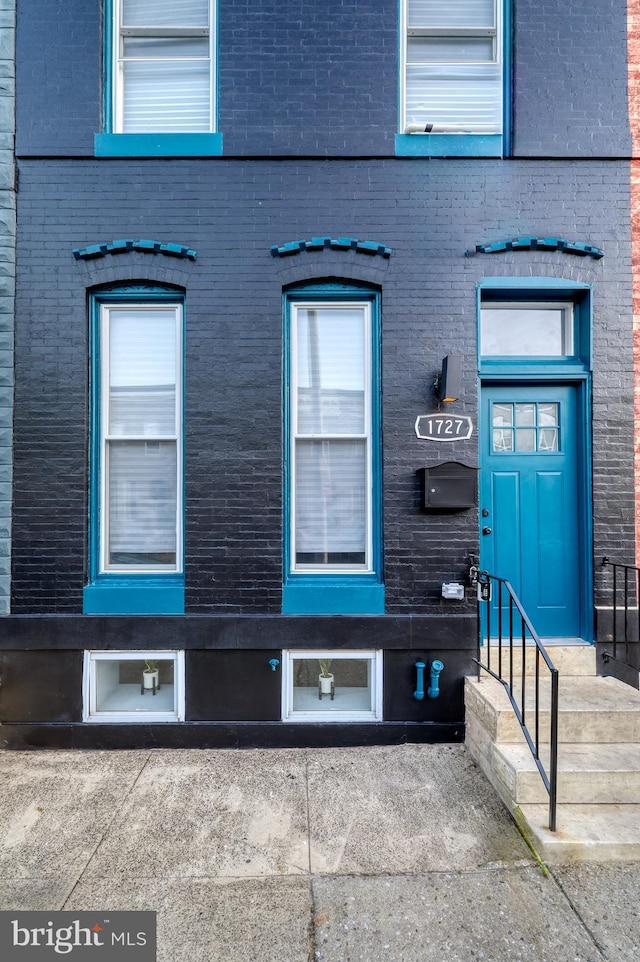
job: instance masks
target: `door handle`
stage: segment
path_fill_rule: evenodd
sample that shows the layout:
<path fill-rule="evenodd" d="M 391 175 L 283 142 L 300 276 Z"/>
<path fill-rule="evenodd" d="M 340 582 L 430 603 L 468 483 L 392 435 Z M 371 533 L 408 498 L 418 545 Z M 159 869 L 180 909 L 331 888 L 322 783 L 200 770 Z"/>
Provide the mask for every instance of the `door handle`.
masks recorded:
<path fill-rule="evenodd" d="M 482 534 L 486 536 L 491 534 L 492 532 L 492 528 L 488 526 L 484 526 L 482 529 Z"/>

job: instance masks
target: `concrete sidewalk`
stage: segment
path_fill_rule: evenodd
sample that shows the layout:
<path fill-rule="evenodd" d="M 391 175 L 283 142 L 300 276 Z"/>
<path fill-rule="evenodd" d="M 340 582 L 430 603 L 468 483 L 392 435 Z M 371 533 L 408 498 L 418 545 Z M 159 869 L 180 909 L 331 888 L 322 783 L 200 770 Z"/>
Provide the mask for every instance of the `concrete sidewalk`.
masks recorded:
<path fill-rule="evenodd" d="M 0 909 L 155 910 L 158 914 L 158 962 L 508 962 L 636 962 L 640 955 L 640 864 L 587 864 L 555 867 L 547 877 L 537 865 L 504 807 L 461 745 L 409 745 L 397 747 L 254 751 L 0 752 Z"/>

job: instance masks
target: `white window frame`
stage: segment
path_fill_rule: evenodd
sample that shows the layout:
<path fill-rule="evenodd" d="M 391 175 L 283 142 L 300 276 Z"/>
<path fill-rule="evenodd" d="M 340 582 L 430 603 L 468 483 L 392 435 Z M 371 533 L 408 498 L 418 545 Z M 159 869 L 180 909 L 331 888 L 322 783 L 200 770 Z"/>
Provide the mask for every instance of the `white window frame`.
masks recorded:
<path fill-rule="evenodd" d="M 100 304 L 99 333 L 100 353 L 100 529 L 99 574 L 123 573 L 142 574 L 181 573 L 183 569 L 183 454 L 182 434 L 183 415 L 182 411 L 183 397 L 182 373 L 183 359 L 183 306 L 181 302 L 160 302 L 128 301 Z M 174 442 L 176 447 L 176 560 L 174 565 L 136 565 L 110 564 L 108 560 L 109 542 L 109 530 L 108 449 L 111 441 Z M 175 431 L 173 435 L 118 435 L 109 433 L 109 331 L 111 314 L 124 311 L 173 311 L 175 319 L 175 356 L 176 360 L 175 383 Z"/>
<path fill-rule="evenodd" d="M 372 451 L 372 304 L 370 300 L 336 300 L 294 300 L 290 305 L 289 344 L 290 368 L 289 389 L 290 433 L 289 464 L 289 559 L 289 569 L 292 574 L 315 575 L 338 575 L 343 576 L 369 574 L 373 572 L 373 474 Z M 365 482 L 365 526 L 365 563 L 360 565 L 340 564 L 328 565 L 298 564 L 296 560 L 296 445 L 299 440 L 335 441 L 352 439 L 364 440 L 366 469 Z M 298 320 L 297 315 L 299 310 L 332 310 L 336 309 L 358 309 L 363 311 L 364 320 L 363 341 L 365 347 L 364 368 L 364 430 L 363 434 L 313 433 L 298 433 L 298 413 L 297 344 Z"/>
<path fill-rule="evenodd" d="M 483 299 L 480 306 L 479 351 L 481 357 L 487 361 L 503 359 L 526 359 L 549 358 L 557 360 L 577 357 L 575 306 L 573 302 L 563 301 L 528 300 L 524 301 L 496 301 Z M 484 353 L 482 340 L 483 330 L 483 311 L 492 309 L 522 311 L 558 310 L 562 312 L 563 324 L 562 337 L 566 345 L 570 346 L 570 350 L 564 354 L 545 354 L 542 350 L 538 353 L 522 354 L 512 354 Z"/>
<path fill-rule="evenodd" d="M 215 67 L 217 12 L 217 0 L 207 0 L 209 12 L 209 23 L 207 28 L 175 25 L 165 27 L 159 26 L 155 27 L 135 26 L 123 27 L 122 22 L 122 0 L 112 0 L 113 19 L 112 44 L 112 89 L 113 133 L 123 133 L 124 115 L 124 64 L 129 58 L 124 57 L 123 46 L 124 37 L 179 39 L 209 36 L 209 129 L 201 133 L 215 132 L 216 119 L 216 71 Z M 179 137 L 190 132 L 173 132 L 165 132 Z M 199 57 L 182 59 L 204 59 Z M 125 132 L 135 134 L 136 130 Z"/>
<path fill-rule="evenodd" d="M 493 61 L 477 61 L 477 63 L 494 63 L 502 67 L 504 63 L 503 18 L 503 8 L 504 0 L 493 0 L 495 16 L 495 28 L 482 27 L 448 28 L 408 27 L 408 8 L 410 0 L 402 0 L 400 16 L 400 36 L 401 40 L 400 63 L 400 133 L 410 132 L 407 117 L 407 67 L 410 62 L 408 58 L 408 39 L 416 37 L 493 37 Z M 479 125 L 462 130 L 452 123 L 449 131 L 446 124 L 437 124 L 434 133 L 469 134 L 501 134 L 503 130 L 503 123 L 497 128 L 492 125 L 483 128 Z M 501 114 L 504 109 L 504 78 L 501 76 L 501 92 L 500 96 Z M 468 66 L 475 61 L 463 61 L 460 66 Z M 448 63 L 450 61 L 429 61 L 433 64 Z M 431 118 L 425 117 L 423 122 L 428 123 Z M 443 6 L 449 6 L 450 2 L 445 4 L 443 0 Z"/>
<path fill-rule="evenodd" d="M 184 651 L 176 650 L 133 651 L 127 650 L 92 651 L 85 649 L 83 669 L 83 721 L 93 723 L 134 723 L 141 724 L 180 722 L 185 720 L 185 667 Z M 98 711 L 96 705 L 97 690 L 96 681 L 96 665 L 102 661 L 141 661 L 150 660 L 172 660 L 174 664 L 174 711 L 147 711 L 143 712 L 129 711 Z"/>
<path fill-rule="evenodd" d="M 383 650 L 326 650 L 282 650 L 282 720 L 289 723 L 312 722 L 334 723 L 383 721 Z M 317 661 L 321 659 L 328 659 L 332 661 L 366 659 L 371 662 L 371 710 L 333 711 L 322 710 L 314 711 L 293 710 L 294 661 L 299 660 L 308 660 Z"/>

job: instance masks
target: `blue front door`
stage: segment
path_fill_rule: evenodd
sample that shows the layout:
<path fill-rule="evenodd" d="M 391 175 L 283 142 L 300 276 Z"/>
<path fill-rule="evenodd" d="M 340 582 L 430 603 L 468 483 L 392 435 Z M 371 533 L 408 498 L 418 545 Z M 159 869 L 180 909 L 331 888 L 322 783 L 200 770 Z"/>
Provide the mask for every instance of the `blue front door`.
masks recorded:
<path fill-rule="evenodd" d="M 580 635 L 582 603 L 581 587 L 584 583 L 582 540 L 583 511 L 579 473 L 579 445 L 577 389 L 574 385 L 536 384 L 516 386 L 499 385 L 485 386 L 482 391 L 481 488 L 481 567 L 510 581 L 538 634 L 547 637 L 576 637 Z"/>

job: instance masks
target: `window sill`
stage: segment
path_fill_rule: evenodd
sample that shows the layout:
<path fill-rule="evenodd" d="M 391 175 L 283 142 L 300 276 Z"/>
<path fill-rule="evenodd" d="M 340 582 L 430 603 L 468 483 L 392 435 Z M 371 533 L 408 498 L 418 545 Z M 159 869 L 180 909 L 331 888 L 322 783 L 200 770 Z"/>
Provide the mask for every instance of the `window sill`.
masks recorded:
<path fill-rule="evenodd" d="M 152 614 L 163 615 L 184 614 L 185 609 L 184 598 L 184 583 L 182 579 L 177 580 L 175 577 L 167 581 L 142 579 L 140 581 L 111 579 L 99 580 L 83 588 L 83 614 L 144 615 Z"/>
<path fill-rule="evenodd" d="M 223 139 L 221 133 L 188 133 L 128 134 L 103 133 L 94 135 L 94 153 L 96 157 L 135 157 L 218 156 L 222 155 Z"/>
<path fill-rule="evenodd" d="M 326 614 L 347 615 L 363 614 L 368 615 L 385 614 L 385 592 L 384 585 L 377 583 L 350 582 L 343 580 L 339 583 L 318 579 L 312 581 L 296 582 L 283 585 L 282 596 L 282 614 L 299 614 L 322 615 Z"/>
<path fill-rule="evenodd" d="M 395 156 L 412 157 L 420 156 L 435 157 L 503 157 L 503 139 L 501 134 L 484 135 L 480 134 L 419 134 L 396 134 L 395 141 Z"/>

